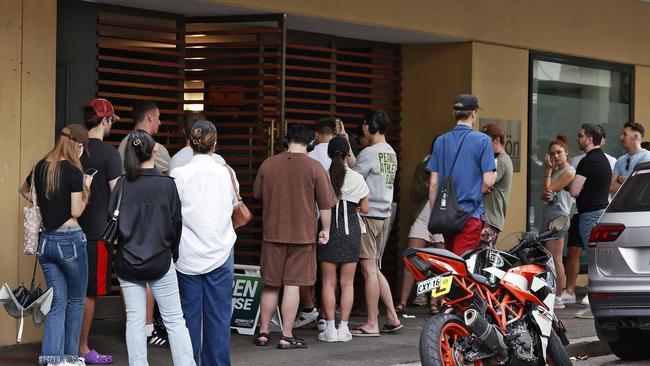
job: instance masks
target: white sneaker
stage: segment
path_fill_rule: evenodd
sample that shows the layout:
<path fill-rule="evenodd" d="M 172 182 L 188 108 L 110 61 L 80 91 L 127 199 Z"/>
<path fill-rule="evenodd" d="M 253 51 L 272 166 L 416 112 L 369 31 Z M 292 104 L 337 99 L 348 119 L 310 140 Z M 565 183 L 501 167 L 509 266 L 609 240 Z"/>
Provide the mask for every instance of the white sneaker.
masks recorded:
<path fill-rule="evenodd" d="M 576 313 L 575 317 L 581 319 L 594 319 L 594 317 L 593 315 L 590 307 L 588 307 Z"/>
<path fill-rule="evenodd" d="M 313 322 L 317 319 L 319 314 L 317 309 L 315 308 L 310 312 L 299 312 L 297 315 L 293 328 L 300 328 Z"/>
<path fill-rule="evenodd" d="M 326 320 L 323 318 L 318 318 L 317 323 L 317 330 L 323 332 L 321 331 L 325 331 L 326 327 Z"/>
<path fill-rule="evenodd" d="M 563 290 L 561 296 L 564 305 L 565 304 L 573 304 L 577 303 L 575 294 L 572 295 L 570 294 L 565 290 Z"/>
<path fill-rule="evenodd" d="M 555 299 L 554 309 L 565 309 L 566 307 L 563 301 L 561 296 L 556 296 Z"/>
<path fill-rule="evenodd" d="M 346 342 L 351 341 L 353 337 L 348 327 L 340 327 L 340 325 L 337 331 L 338 335 L 338 341 L 341 342 Z"/>
<path fill-rule="evenodd" d="M 587 305 L 587 307 L 590 303 L 589 304 L 589 300 L 588 296 L 586 296 L 582 299 L 581 304 L 583 305 Z"/>
<path fill-rule="evenodd" d="M 329 342 L 338 342 L 338 334 L 336 328 L 331 328 L 333 329 L 327 329 L 319 333 L 318 338 L 320 341 Z"/>

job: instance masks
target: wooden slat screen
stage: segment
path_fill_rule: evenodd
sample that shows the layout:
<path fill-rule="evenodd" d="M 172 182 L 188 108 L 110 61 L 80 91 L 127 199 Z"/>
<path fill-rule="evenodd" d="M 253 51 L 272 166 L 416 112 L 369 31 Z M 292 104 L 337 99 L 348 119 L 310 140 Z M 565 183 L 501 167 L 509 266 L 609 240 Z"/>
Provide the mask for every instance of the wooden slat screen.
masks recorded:
<path fill-rule="evenodd" d="M 236 263 L 259 265 L 260 253 L 259 246 L 262 236 L 262 210 L 261 203 L 252 199 L 252 188 L 259 166 L 270 153 L 269 129 L 272 124 L 279 125 L 281 109 L 283 31 L 281 25 L 282 16 L 249 17 L 245 22 L 235 18 L 195 17 L 186 19 L 186 94 L 202 100 L 203 114 L 216 125 L 218 132 L 218 151 L 235 170 L 240 183 L 242 196 L 254 215 L 254 221 L 237 230 Z"/>
<path fill-rule="evenodd" d="M 199 111 L 215 124 L 219 132 L 218 151 L 236 171 L 244 199 L 255 215 L 254 221 L 237 232 L 236 263 L 259 265 L 259 247 L 262 231 L 261 204 L 251 199 L 252 187 L 258 167 L 265 158 L 280 150 L 279 140 L 287 124 L 300 123 L 311 125 L 318 117 L 333 116 L 341 118 L 351 134 L 360 135 L 360 123 L 365 113 L 372 109 L 384 109 L 394 121 L 387 138 L 400 155 L 401 54 L 399 46 L 302 32 L 284 31 L 284 15 L 205 17 L 190 17 L 117 7 L 105 7 L 98 14 L 97 70 L 98 74 L 97 95 L 112 100 L 121 121 L 115 124 L 109 141 L 116 144 L 134 127 L 130 111 L 137 100 L 154 100 L 160 105 L 162 126 L 156 140 L 165 144 L 172 154 L 185 144 L 180 128 L 186 108 Z M 389 278 L 396 280 L 398 238 L 396 221 L 384 259 L 384 270 Z M 399 170 L 395 186 L 395 198 L 399 197 Z"/>
<path fill-rule="evenodd" d="M 98 12 L 97 74 L 97 96 L 108 99 L 113 103 L 120 121 L 113 125 L 112 134 L 106 139 L 116 145 L 133 129 L 132 108 L 137 101 L 156 101 L 161 112 L 161 125 L 155 139 L 166 146 L 172 154 L 185 144 L 179 128 L 182 119 L 185 72 L 184 24 L 182 16 L 169 15 L 163 16 L 154 13 L 132 12 L 122 8 L 116 8 Z"/>

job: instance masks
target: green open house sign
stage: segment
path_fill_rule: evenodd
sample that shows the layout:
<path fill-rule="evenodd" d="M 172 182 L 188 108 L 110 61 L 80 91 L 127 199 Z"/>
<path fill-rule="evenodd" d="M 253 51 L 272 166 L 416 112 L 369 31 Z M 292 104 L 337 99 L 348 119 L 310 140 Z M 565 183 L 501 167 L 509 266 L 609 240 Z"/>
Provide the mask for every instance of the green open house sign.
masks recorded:
<path fill-rule="evenodd" d="M 234 274 L 232 293 L 232 307 L 231 328 L 236 330 L 241 334 L 253 335 L 255 331 L 259 316 L 261 291 L 263 287 L 263 283 L 261 278 L 257 276 Z"/>

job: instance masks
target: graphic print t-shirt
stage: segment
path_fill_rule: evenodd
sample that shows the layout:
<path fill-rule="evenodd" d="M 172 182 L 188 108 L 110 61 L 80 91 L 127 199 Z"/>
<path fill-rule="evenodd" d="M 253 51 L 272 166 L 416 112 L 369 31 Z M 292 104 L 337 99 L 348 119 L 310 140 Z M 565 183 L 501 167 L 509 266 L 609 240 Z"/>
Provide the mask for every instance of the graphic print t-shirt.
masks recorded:
<path fill-rule="evenodd" d="M 357 159 L 357 164 L 353 169 L 362 175 L 365 179 L 370 191 L 369 198 L 370 207 L 369 212 L 364 216 L 379 218 L 386 218 L 390 217 L 390 210 L 393 199 L 393 194 L 394 182 L 398 164 L 396 154 L 392 147 L 387 143 L 379 143 L 362 150 Z"/>

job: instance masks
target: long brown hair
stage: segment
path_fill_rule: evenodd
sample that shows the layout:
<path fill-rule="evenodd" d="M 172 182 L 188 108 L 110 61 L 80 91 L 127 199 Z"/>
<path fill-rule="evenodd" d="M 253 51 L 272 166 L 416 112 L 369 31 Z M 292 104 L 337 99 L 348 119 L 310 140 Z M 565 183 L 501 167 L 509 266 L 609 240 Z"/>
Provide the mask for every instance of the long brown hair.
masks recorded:
<path fill-rule="evenodd" d="M 64 159 L 83 172 L 79 157 L 77 148 L 79 143 L 66 136 L 70 134 L 70 128 L 64 127 L 55 147 L 44 156 L 44 167 L 41 169 L 46 169 L 44 176 L 44 188 L 46 199 L 52 199 L 57 196 L 60 186 L 60 179 L 61 163 Z M 83 196 L 84 200 L 88 194 L 84 188 Z"/>
<path fill-rule="evenodd" d="M 330 179 L 333 189 L 337 197 L 340 199 L 342 195 L 342 186 L 343 186 L 346 174 L 346 166 L 344 161 L 349 151 L 349 144 L 341 135 L 331 139 L 328 145 L 328 156 L 332 159 L 329 171 Z"/>

